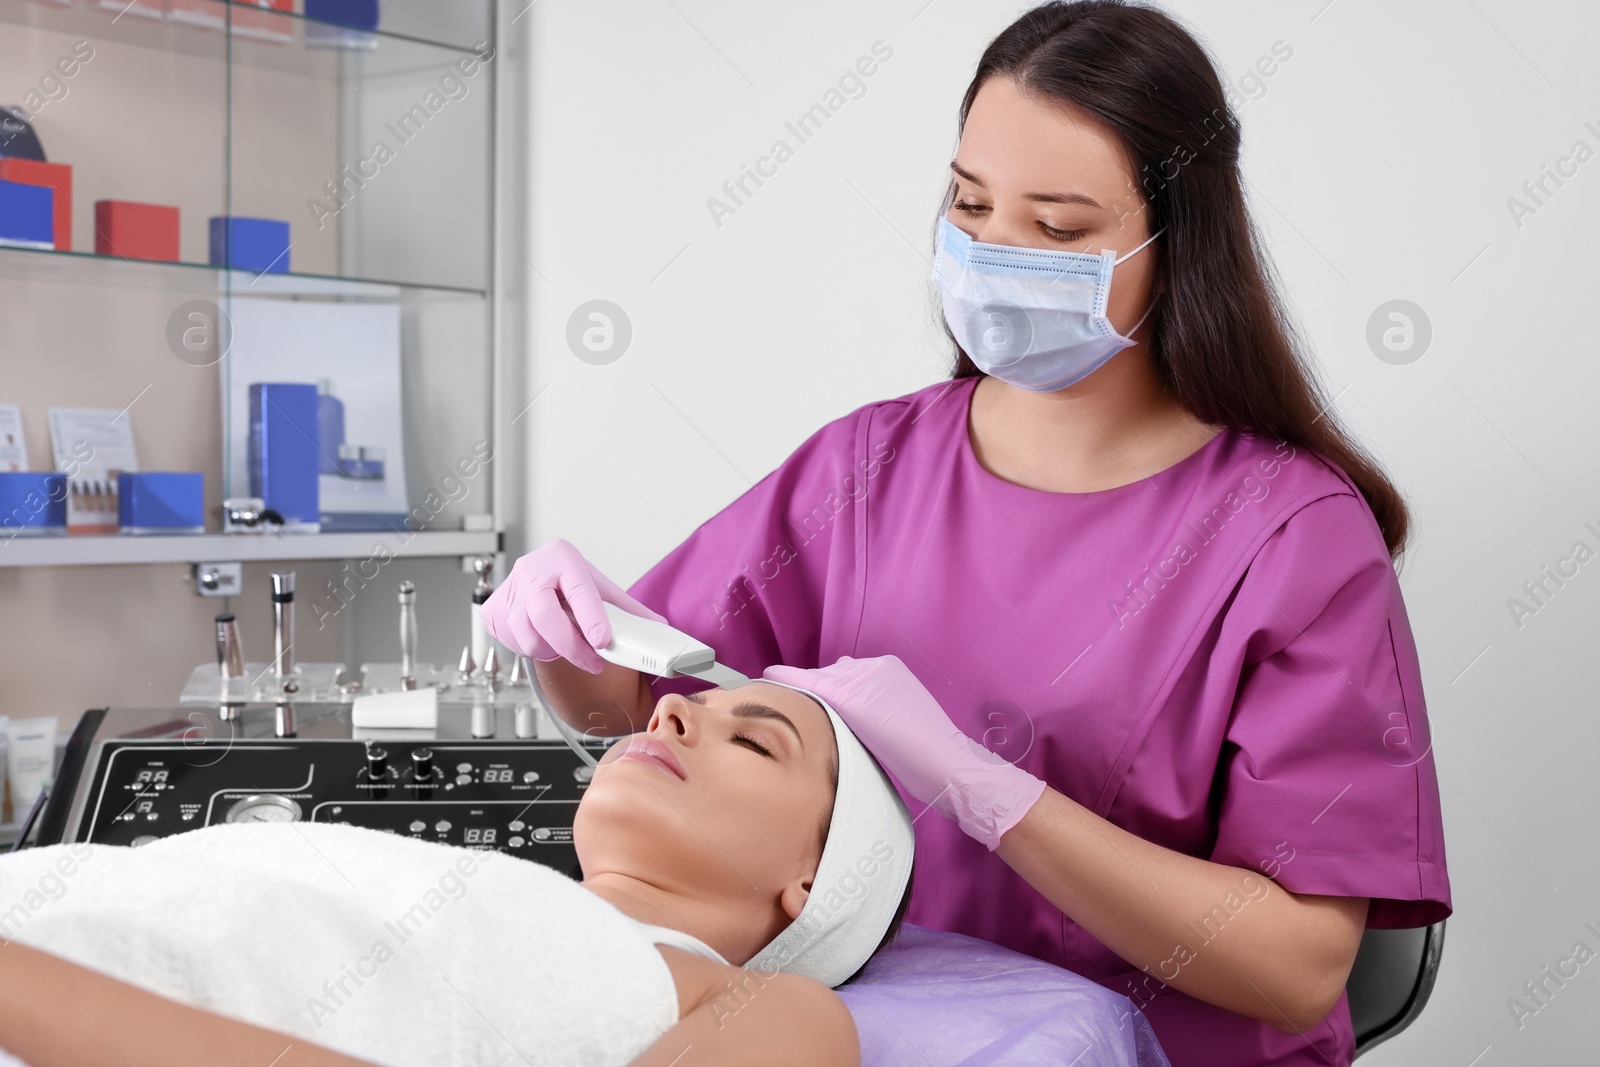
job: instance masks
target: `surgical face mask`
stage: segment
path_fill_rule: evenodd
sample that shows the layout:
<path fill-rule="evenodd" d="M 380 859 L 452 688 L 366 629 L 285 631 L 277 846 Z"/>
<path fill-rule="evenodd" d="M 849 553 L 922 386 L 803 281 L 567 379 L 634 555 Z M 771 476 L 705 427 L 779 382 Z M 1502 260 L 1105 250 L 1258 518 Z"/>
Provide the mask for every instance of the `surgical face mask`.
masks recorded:
<path fill-rule="evenodd" d="M 1135 341 L 1118 333 L 1107 316 L 1113 269 L 1154 240 L 1165 228 L 1119 259 L 1110 250 L 1097 255 L 976 242 L 945 217 L 940 220 L 934 277 L 939 287 L 945 319 L 960 346 L 983 372 L 1021 388 L 1037 392 L 1057 391 L 1081 380 Z M 1150 313 L 1149 307 L 1129 333 L 1136 331 Z"/>

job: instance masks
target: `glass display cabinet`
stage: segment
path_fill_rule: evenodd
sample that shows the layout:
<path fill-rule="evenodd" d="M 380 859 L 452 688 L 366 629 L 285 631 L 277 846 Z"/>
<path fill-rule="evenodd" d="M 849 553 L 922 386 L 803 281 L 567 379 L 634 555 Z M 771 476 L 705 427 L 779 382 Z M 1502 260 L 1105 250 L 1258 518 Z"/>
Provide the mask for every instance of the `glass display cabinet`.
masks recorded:
<path fill-rule="evenodd" d="M 214 660 L 218 613 L 234 614 L 247 663 L 274 655 L 273 575 L 298 571 L 296 664 L 390 664 L 400 655 L 398 587 L 416 585 L 415 656 L 430 671 L 454 668 L 471 631 L 475 568 L 500 565 L 519 483 L 504 462 L 521 408 L 524 198 L 512 194 L 523 171 L 528 74 L 522 62 L 523 0 L 0 0 L 0 194 L 46 183 L 55 209 L 44 236 L 16 233 L 16 197 L 0 203 L 0 446 L 0 462 L 31 472 L 55 471 L 51 412 L 90 408 L 131 429 L 139 472 L 200 472 L 204 527 L 179 533 L 74 532 L 19 536 L 0 525 L 0 676 L 10 717 L 55 716 L 63 740 L 87 707 L 176 705 L 196 667 Z M 224 501 L 250 497 L 248 387 L 263 382 L 313 391 L 320 531 L 226 532 Z M 384 488 L 381 504 L 330 509 L 328 483 L 349 491 Z"/>
<path fill-rule="evenodd" d="M 77 407 L 125 410 L 136 428 L 140 470 L 202 471 L 205 484 L 205 533 L 145 536 L 77 535 L 9 538 L 0 550 L 0 567 L 179 562 L 349 559 L 368 555 L 381 530 L 394 556 L 460 557 L 499 553 L 501 530 L 487 455 L 495 453 L 497 81 L 496 0 L 260 0 L 0 0 L 0 104 L 21 109 L 50 162 L 71 167 L 65 226 L 53 247 L 0 246 L 0 403 L 20 406 L 32 471 L 52 469 L 47 409 Z M 224 501 L 253 496 L 246 463 L 248 385 L 286 381 L 316 386 L 323 473 L 346 483 L 393 474 L 384 503 L 323 520 L 321 533 L 224 533 Z M 343 396 L 365 395 L 364 429 L 345 423 Z"/>

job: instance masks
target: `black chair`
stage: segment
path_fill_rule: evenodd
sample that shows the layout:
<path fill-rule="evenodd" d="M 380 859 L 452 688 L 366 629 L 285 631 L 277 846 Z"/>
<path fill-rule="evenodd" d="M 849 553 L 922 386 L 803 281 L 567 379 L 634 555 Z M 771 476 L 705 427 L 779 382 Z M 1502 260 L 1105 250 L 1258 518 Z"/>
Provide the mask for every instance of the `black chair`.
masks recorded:
<path fill-rule="evenodd" d="M 1432 992 L 1442 955 L 1445 921 L 1426 927 L 1394 930 L 1366 929 L 1346 985 L 1356 1045 L 1355 1056 L 1360 1056 L 1404 1030 L 1420 1015 Z"/>

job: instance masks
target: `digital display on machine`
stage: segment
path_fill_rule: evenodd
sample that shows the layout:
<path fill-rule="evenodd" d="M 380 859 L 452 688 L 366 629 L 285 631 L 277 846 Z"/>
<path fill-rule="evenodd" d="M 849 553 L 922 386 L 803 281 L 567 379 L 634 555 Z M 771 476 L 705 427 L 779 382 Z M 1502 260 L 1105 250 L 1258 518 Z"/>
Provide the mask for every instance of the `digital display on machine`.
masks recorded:
<path fill-rule="evenodd" d="M 496 843 L 497 828 L 491 828 L 479 829 L 475 828 L 465 828 L 465 834 L 464 843 L 470 845 L 475 844 L 492 845 Z"/>
<path fill-rule="evenodd" d="M 513 772 L 511 768 L 486 768 L 483 773 L 483 783 L 511 783 Z"/>

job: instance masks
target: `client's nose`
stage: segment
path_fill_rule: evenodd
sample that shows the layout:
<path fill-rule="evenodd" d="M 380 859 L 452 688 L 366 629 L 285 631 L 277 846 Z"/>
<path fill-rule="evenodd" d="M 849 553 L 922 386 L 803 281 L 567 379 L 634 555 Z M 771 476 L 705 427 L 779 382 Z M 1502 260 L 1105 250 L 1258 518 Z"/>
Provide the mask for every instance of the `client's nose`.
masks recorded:
<path fill-rule="evenodd" d="M 693 744 L 698 724 L 697 714 L 699 706 L 677 694 L 666 694 L 658 703 L 647 730 L 652 734 L 670 735 L 682 744 Z"/>

